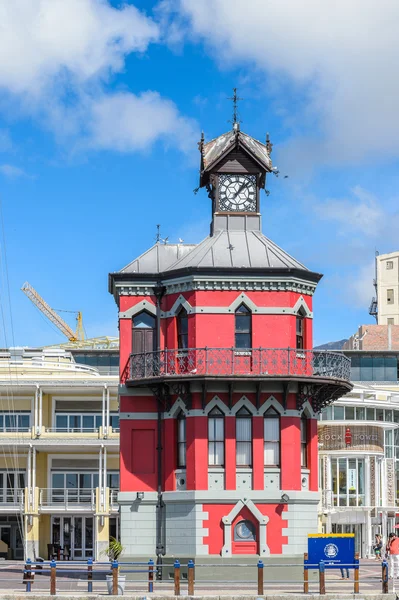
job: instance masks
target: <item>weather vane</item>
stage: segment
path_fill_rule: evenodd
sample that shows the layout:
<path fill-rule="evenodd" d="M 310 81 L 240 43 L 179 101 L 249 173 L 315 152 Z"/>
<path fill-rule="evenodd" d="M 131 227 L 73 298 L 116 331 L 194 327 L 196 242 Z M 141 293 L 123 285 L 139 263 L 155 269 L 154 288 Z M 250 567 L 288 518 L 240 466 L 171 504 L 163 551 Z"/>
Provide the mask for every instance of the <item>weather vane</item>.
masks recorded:
<path fill-rule="evenodd" d="M 237 124 L 241 122 L 238 115 L 238 102 L 244 99 L 237 96 L 237 88 L 233 88 L 233 96 L 228 98 L 228 99 L 233 101 L 233 117 L 232 121 L 233 125 Z"/>

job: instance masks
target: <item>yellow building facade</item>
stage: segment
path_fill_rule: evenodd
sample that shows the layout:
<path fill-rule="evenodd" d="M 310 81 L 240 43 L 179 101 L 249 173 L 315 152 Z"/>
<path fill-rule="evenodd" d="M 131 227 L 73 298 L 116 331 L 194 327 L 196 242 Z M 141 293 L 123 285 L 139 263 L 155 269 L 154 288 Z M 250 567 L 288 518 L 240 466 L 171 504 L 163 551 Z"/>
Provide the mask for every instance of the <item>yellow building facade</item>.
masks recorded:
<path fill-rule="evenodd" d="M 119 452 L 118 375 L 106 367 L 107 359 L 103 353 L 102 369 L 77 362 L 71 352 L 61 349 L 34 349 L 12 348 L 0 353 L 0 538 L 9 548 L 0 557 L 18 560 L 56 557 L 60 559 L 84 560 L 90 557 L 104 559 L 110 536 L 119 538 L 119 511 L 117 501 L 119 486 Z"/>

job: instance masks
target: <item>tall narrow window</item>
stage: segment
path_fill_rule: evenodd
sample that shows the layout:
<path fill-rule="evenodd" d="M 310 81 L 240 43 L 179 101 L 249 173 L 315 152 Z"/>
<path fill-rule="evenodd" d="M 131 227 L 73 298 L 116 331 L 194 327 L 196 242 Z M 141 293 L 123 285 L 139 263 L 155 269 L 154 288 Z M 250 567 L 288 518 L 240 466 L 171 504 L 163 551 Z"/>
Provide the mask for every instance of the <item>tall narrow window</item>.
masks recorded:
<path fill-rule="evenodd" d="M 188 318 L 187 311 L 182 307 L 179 313 L 178 312 L 177 321 L 178 348 L 178 349 L 183 350 L 188 348 Z"/>
<path fill-rule="evenodd" d="M 296 348 L 299 349 L 304 349 L 305 345 L 304 340 L 304 336 L 305 338 L 304 332 L 305 320 L 303 315 L 299 313 L 296 317 Z"/>
<path fill-rule="evenodd" d="M 307 467 L 307 445 L 308 441 L 307 428 L 308 421 L 307 420 L 303 415 L 300 421 L 301 437 L 301 467 Z"/>
<path fill-rule="evenodd" d="M 224 466 L 224 414 L 216 407 L 208 414 L 208 462 L 210 466 Z"/>
<path fill-rule="evenodd" d="M 280 463 L 280 419 L 278 414 L 272 407 L 265 413 L 264 424 L 264 466 L 278 466 Z"/>
<path fill-rule="evenodd" d="M 394 302 L 394 290 L 392 289 L 387 289 L 387 304 L 393 304 Z"/>
<path fill-rule="evenodd" d="M 247 307 L 242 304 L 235 312 L 235 347 L 238 349 L 250 349 L 252 345 L 252 317 L 251 313 Z"/>
<path fill-rule="evenodd" d="M 178 462 L 177 460 L 178 467 L 182 468 L 186 467 L 186 419 L 184 413 L 180 412 L 177 419 L 177 446 Z"/>
<path fill-rule="evenodd" d="M 252 466 L 252 417 L 250 413 L 246 408 L 242 408 L 236 415 L 236 466 Z"/>

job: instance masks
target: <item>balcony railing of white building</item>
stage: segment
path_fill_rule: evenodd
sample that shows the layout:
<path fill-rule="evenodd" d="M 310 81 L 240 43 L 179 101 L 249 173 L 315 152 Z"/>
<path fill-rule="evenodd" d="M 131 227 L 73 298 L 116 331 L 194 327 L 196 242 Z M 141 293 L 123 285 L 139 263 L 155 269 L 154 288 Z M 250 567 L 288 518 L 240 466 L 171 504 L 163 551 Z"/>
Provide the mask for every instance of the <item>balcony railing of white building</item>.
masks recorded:
<path fill-rule="evenodd" d="M 350 382 L 350 359 L 340 353 L 324 351 L 300 350 L 293 348 L 249 348 L 244 350 L 235 348 L 206 348 L 174 349 L 167 349 L 151 352 L 131 354 L 125 379 L 136 380 L 169 377 L 192 377 L 196 376 L 227 377 L 235 376 L 246 377 L 297 377 L 342 380 Z"/>
<path fill-rule="evenodd" d="M 63 510 L 70 511 L 76 510 L 93 511 L 95 510 L 96 502 L 96 494 L 95 489 L 82 489 L 78 490 L 74 489 L 52 488 L 54 489 L 40 489 L 39 496 L 39 506 L 42 510 L 47 509 L 63 511 Z"/>
<path fill-rule="evenodd" d="M 19 488 L 12 490 L 0 490 L 0 514 L 6 512 L 13 512 L 22 511 L 24 507 L 24 490 Z"/>

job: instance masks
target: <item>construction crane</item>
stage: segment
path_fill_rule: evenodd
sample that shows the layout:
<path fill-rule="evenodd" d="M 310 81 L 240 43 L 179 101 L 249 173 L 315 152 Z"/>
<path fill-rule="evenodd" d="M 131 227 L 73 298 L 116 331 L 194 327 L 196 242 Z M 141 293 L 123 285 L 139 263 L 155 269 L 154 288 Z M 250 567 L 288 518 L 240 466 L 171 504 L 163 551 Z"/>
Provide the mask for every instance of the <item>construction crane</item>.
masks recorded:
<path fill-rule="evenodd" d="M 72 329 L 57 313 L 54 309 L 52 309 L 31 285 L 27 282 L 25 282 L 21 289 L 37 308 L 67 337 L 70 342 L 84 341 L 85 339 L 82 317 L 82 313 L 79 311 L 62 311 L 65 312 L 73 312 L 76 316 L 77 325 L 75 333 Z"/>

